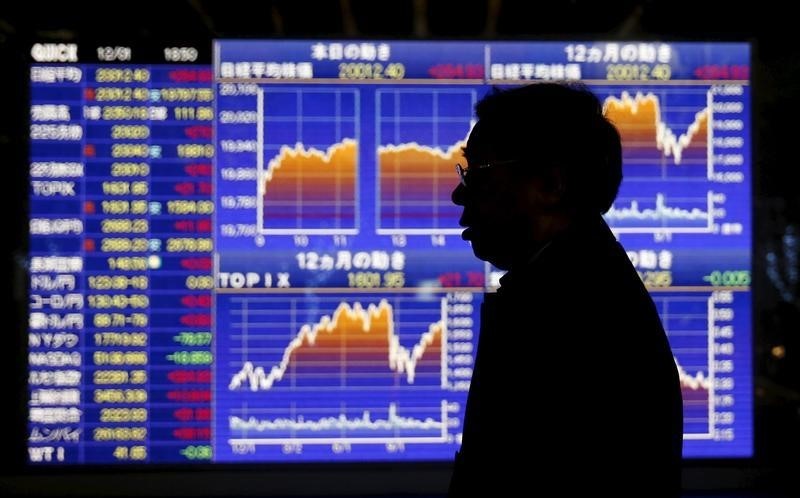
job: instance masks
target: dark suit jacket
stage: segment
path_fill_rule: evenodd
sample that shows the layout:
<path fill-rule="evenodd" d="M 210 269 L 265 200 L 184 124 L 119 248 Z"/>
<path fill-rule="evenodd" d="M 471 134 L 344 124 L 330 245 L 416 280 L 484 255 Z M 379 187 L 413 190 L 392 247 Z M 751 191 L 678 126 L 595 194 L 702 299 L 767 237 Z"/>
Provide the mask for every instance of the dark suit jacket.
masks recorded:
<path fill-rule="evenodd" d="M 600 216 L 579 221 L 569 232 L 556 238 L 523 268 L 514 268 L 502 278 L 499 292 L 487 295 L 482 308 L 480 337 L 464 422 L 462 449 L 457 453 L 449 496 L 465 496 L 487 485 L 497 490 L 492 496 L 537 495 L 537 491 L 554 490 L 549 496 L 679 496 L 682 435 L 682 401 L 676 365 L 653 302 L 620 244 Z"/>

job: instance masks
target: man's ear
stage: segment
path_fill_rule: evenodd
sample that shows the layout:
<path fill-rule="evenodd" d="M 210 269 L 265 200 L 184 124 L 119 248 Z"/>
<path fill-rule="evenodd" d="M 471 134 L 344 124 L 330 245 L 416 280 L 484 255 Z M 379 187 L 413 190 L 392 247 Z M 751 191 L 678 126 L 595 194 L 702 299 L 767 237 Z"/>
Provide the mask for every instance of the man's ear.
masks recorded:
<path fill-rule="evenodd" d="M 545 208 L 552 207 L 554 208 L 560 206 L 564 200 L 566 195 L 566 181 L 565 176 L 561 168 L 555 167 L 544 168 L 536 178 L 533 186 L 536 192 L 538 204 Z"/>

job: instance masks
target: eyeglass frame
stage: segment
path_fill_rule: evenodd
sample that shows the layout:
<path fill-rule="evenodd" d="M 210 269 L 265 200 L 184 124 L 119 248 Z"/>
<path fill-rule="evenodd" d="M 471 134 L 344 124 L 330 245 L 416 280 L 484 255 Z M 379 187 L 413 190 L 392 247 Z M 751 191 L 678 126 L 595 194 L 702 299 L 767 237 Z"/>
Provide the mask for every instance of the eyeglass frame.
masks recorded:
<path fill-rule="evenodd" d="M 466 176 L 469 171 L 473 169 L 484 169 L 489 168 L 495 166 L 506 165 L 521 162 L 517 159 L 511 159 L 507 160 L 489 162 L 465 168 L 459 163 L 455 164 L 456 171 L 460 179 L 460 182 L 463 187 L 468 188 L 466 180 Z"/>

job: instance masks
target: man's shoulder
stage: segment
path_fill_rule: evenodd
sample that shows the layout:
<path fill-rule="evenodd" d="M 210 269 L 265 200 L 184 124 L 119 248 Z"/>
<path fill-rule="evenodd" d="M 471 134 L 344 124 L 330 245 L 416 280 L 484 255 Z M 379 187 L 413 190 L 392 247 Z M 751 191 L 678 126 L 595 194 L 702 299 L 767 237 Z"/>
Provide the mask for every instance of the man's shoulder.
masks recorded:
<path fill-rule="evenodd" d="M 509 290 L 513 293 L 523 293 L 540 290 L 552 291 L 565 290 L 571 291 L 578 287 L 586 289 L 602 289 L 630 283 L 638 278 L 625 250 L 619 243 L 600 217 L 596 222 L 583 224 L 572 231 L 566 236 L 555 240 L 545 248 L 535 260 L 517 269 L 511 270 L 515 273 L 510 279 L 513 283 Z"/>
<path fill-rule="evenodd" d="M 612 326 L 616 328 L 657 327 L 657 311 L 652 299 L 623 248 L 609 231 L 576 236 L 565 243 L 552 244 L 534 264 L 521 268 L 513 277 L 513 284 L 502 293 L 506 312 L 514 315 L 535 313 L 541 318 L 549 317 L 561 324 L 593 324 L 599 327 Z"/>

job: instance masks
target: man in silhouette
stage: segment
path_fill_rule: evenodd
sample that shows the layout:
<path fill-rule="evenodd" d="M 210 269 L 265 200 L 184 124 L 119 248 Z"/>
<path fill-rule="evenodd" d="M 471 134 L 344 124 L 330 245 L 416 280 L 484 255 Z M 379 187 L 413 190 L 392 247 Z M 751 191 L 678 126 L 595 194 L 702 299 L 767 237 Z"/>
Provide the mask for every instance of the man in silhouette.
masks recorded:
<path fill-rule="evenodd" d="M 460 222 L 476 256 L 506 272 L 496 293 L 487 293 L 481 311 L 481 331 L 463 427 L 463 440 L 450 485 L 450 496 L 463 496 L 492 485 L 494 496 L 534 495 L 541 489 L 548 496 L 679 496 L 682 434 L 682 402 L 676 365 L 653 302 L 625 252 L 601 217 L 614 201 L 623 175 L 619 132 L 604 116 L 598 98 L 581 87 L 562 84 L 537 84 L 489 94 L 476 107 L 478 119 L 464 150 L 466 165 L 457 165 L 461 181 L 452 194 L 454 203 L 464 207 Z"/>

